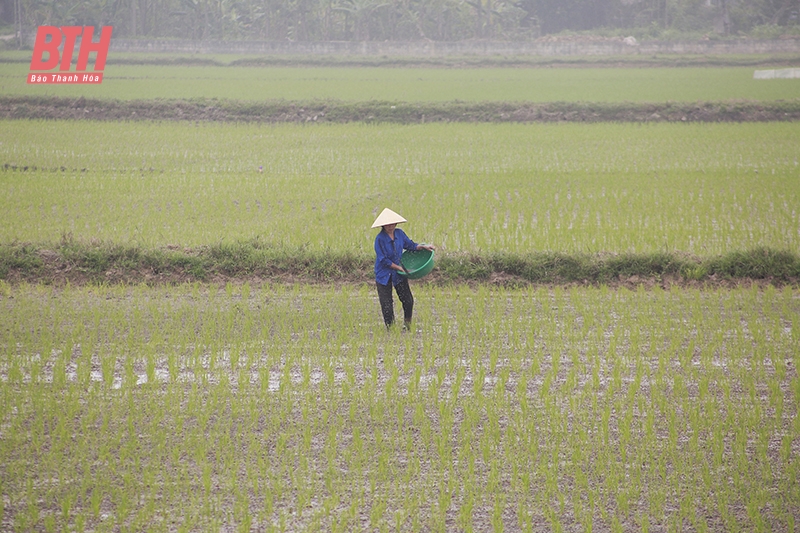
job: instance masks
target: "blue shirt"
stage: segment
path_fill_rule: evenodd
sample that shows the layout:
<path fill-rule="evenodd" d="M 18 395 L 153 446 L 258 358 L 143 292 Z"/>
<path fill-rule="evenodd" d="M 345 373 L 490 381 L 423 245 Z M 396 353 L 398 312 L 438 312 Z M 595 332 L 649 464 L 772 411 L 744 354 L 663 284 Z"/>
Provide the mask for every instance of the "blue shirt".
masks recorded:
<path fill-rule="evenodd" d="M 416 250 L 418 245 L 413 241 L 400 229 L 396 228 L 394 231 L 394 240 L 392 240 L 386 232 L 381 229 L 375 239 L 374 247 L 376 252 L 375 273 L 377 284 L 386 285 L 391 280 L 393 285 L 396 285 L 406 278 L 402 276 L 395 270 L 391 269 L 392 264 L 400 265 L 403 250 Z"/>

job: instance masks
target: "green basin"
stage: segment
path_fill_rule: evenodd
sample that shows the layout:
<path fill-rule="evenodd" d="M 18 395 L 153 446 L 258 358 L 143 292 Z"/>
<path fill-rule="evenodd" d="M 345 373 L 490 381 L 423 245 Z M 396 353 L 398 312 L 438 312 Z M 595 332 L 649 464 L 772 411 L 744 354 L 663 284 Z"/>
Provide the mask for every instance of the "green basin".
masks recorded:
<path fill-rule="evenodd" d="M 410 279 L 418 279 L 426 275 L 431 272 L 434 266 L 434 252 L 426 250 L 409 251 L 407 250 L 403 252 L 401 259 L 401 265 L 405 267 L 408 272 L 399 272 L 399 274 L 407 276 Z"/>

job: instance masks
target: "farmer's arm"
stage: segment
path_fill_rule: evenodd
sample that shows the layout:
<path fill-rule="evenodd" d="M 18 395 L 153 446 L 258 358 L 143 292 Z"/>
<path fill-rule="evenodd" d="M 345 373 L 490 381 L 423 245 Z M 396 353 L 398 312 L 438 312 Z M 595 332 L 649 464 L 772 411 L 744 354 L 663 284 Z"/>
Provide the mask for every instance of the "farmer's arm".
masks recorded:
<path fill-rule="evenodd" d="M 424 244 L 418 244 L 408 237 L 407 235 L 403 234 L 404 238 L 404 248 L 412 251 L 419 250 L 423 250 L 434 251 L 434 247 L 432 245 Z"/>

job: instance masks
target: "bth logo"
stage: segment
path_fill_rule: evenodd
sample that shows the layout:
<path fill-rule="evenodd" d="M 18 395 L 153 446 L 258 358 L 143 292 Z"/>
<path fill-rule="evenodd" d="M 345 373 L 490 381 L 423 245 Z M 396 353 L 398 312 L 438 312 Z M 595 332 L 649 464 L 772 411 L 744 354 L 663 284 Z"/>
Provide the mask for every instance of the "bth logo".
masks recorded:
<path fill-rule="evenodd" d="M 94 27 L 70 26 L 39 26 L 37 33 L 27 83 L 32 84 L 100 84 L 102 79 L 113 27 L 107 26 L 102 27 L 99 42 L 93 42 Z M 70 71 L 75 44 L 79 35 L 81 38 L 76 71 Z M 86 72 L 90 52 L 96 52 L 94 68 L 92 72 Z M 59 55 L 59 48 L 63 44 L 63 52 Z M 42 72 L 54 70 L 58 66 L 58 72 Z M 44 54 L 48 54 L 47 60 Z"/>

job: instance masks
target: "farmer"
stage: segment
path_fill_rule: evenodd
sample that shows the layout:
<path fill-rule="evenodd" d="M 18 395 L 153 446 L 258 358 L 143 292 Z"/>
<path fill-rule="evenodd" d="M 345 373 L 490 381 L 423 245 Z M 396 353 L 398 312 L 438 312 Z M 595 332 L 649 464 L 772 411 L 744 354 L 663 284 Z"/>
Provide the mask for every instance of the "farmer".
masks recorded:
<path fill-rule="evenodd" d="M 405 270 L 401 263 L 401 257 L 403 250 L 423 250 L 434 251 L 434 246 L 415 243 L 401 230 L 396 227 L 398 223 L 406 222 L 405 218 L 387 208 L 382 211 L 373 224 L 371 228 L 381 228 L 375 239 L 374 245 L 376 256 L 375 267 L 376 285 L 383 316 L 387 329 L 394 323 L 394 316 L 392 288 L 393 285 L 403 307 L 404 315 L 404 329 L 408 329 L 411 322 L 414 302 L 407 278 L 398 273 Z"/>

